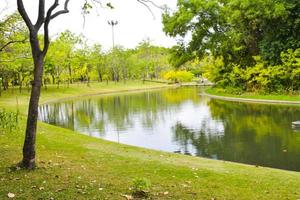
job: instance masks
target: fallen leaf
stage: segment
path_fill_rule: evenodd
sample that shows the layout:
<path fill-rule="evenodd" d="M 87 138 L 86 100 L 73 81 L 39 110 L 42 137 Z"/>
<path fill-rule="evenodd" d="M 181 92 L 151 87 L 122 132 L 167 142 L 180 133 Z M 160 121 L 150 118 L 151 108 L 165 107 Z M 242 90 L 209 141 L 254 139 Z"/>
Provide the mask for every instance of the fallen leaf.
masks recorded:
<path fill-rule="evenodd" d="M 170 193 L 167 191 L 162 194 L 167 195 Z"/>
<path fill-rule="evenodd" d="M 181 183 L 182 187 L 186 188 L 189 187 L 187 184 L 182 184 Z"/>
<path fill-rule="evenodd" d="M 58 189 L 54 192 L 59 192 L 63 191 L 63 189 Z"/>
<path fill-rule="evenodd" d="M 8 198 L 14 198 L 15 196 L 15 194 L 13 193 L 9 193 L 7 194 Z"/>
<path fill-rule="evenodd" d="M 133 197 L 130 195 L 120 195 L 123 197 L 127 199 L 128 200 L 133 200 Z"/>

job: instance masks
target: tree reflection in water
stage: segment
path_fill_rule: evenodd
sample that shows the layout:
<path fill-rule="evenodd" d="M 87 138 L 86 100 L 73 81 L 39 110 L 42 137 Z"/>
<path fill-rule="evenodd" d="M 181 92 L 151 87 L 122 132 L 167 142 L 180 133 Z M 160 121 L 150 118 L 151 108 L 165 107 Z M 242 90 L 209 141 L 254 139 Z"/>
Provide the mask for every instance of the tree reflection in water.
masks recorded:
<path fill-rule="evenodd" d="M 300 171 L 300 133 L 295 132 L 291 127 L 291 122 L 300 119 L 300 108 L 293 106 L 262 105 L 220 101 L 199 96 L 200 89 L 192 88 L 180 88 L 178 89 L 168 89 L 156 91 L 87 98 L 45 105 L 41 106 L 39 112 L 40 120 L 84 133 L 89 135 L 123 143 L 155 149 L 210 158 L 267 166 Z"/>
<path fill-rule="evenodd" d="M 228 102 L 217 100 L 212 100 L 208 103 L 211 113 L 213 119 L 222 121 L 224 129 L 222 134 L 207 128 L 207 124 L 203 124 L 199 129 L 191 129 L 187 126 L 179 122 L 172 128 L 175 140 L 182 150 L 181 153 L 192 153 L 198 156 L 210 158 L 259 165 L 300 171 L 300 135 L 293 130 L 290 123 L 300 117 L 300 109 L 297 107 L 286 106 L 264 105 L 251 104 Z"/>

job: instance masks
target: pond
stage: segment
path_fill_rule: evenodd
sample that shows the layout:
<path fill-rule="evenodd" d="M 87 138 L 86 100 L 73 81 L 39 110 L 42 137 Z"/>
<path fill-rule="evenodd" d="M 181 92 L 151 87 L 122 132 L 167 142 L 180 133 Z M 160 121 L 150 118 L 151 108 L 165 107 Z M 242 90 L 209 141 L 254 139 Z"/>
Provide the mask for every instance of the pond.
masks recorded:
<path fill-rule="evenodd" d="M 187 87 L 185 88 L 167 89 L 125 94 L 97 96 L 48 104 L 40 106 L 39 111 L 40 120 L 52 124 L 80 132 L 87 135 L 126 144 L 159 150 L 209 158 L 290 170 L 300 171 L 300 131 L 291 126 L 292 121 L 300 120 L 300 106 L 267 105 L 248 103 L 228 102 L 201 96 L 201 88 Z"/>

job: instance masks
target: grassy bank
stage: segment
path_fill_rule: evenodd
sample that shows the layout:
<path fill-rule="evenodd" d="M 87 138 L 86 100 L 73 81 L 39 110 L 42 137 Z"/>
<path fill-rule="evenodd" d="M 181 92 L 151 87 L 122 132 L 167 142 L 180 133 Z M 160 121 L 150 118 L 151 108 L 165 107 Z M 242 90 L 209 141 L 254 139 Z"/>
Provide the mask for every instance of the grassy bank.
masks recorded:
<path fill-rule="evenodd" d="M 42 93 L 40 103 L 41 104 L 48 102 L 66 99 L 76 97 L 96 95 L 125 92 L 132 91 L 146 90 L 159 88 L 166 87 L 172 87 L 172 85 L 163 84 L 159 83 L 151 82 L 145 82 L 143 85 L 142 81 L 129 81 L 125 84 L 122 82 L 118 83 L 110 82 L 109 84 L 103 83 L 91 83 L 89 87 L 85 84 L 80 83 L 76 83 L 71 85 L 61 85 L 58 89 L 56 85 L 54 85 L 42 89 Z M 24 88 L 20 94 L 19 88 L 15 88 L 3 92 L 0 98 L 0 107 L 4 107 L 11 110 L 17 110 L 16 104 L 20 110 L 24 114 L 26 114 L 29 100 L 29 89 Z"/>
<path fill-rule="evenodd" d="M 277 100 L 280 104 L 280 101 L 284 101 L 299 102 L 300 104 L 300 95 L 298 94 L 293 95 L 291 94 L 265 94 L 251 93 L 247 92 L 240 94 L 233 94 L 226 92 L 226 90 L 219 88 L 207 88 L 205 91 L 206 94 L 219 96 L 222 97 L 228 97 L 245 99 L 262 100 L 270 100 L 274 101 L 275 104 Z"/>
<path fill-rule="evenodd" d="M 26 117 L 22 117 L 19 130 L 0 134 L 0 199 L 5 199 L 10 192 L 16 195 L 15 199 L 127 199 L 123 196 L 132 193 L 130 189 L 134 178 L 144 178 L 150 180 L 149 196 L 153 199 L 278 199 L 300 199 L 300 173 L 252 166 L 167 153 L 119 144 L 85 136 L 73 131 L 53 126 L 39 122 L 38 127 L 37 148 L 38 166 L 37 170 L 30 172 L 19 170 L 15 171 L 8 168 L 13 164 L 17 163 L 21 158 L 21 149 L 23 141 Z M 83 85 L 74 85 L 69 88 L 57 89 L 53 87 L 43 91 L 42 102 L 47 102 L 59 98 L 69 98 L 73 96 L 91 95 L 97 93 L 105 93 L 126 91 L 140 89 L 158 88 L 165 85 L 153 83 L 146 83 L 142 85 L 136 82 L 131 82 L 126 85 L 119 84 L 115 85 L 95 84 L 90 87 Z M 26 92 L 20 95 L 15 91 L 13 95 L 11 91 L 0 97 L 0 106 L 15 111 L 17 102 L 22 114 L 26 112 L 28 96 Z"/>

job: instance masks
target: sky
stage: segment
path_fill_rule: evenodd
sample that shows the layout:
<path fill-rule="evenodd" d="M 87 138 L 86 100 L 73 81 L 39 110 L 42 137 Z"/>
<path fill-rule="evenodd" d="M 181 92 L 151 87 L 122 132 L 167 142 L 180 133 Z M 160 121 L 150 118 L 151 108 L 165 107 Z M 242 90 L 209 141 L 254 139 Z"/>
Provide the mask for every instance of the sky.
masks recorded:
<path fill-rule="evenodd" d="M 137 0 L 102 0 L 103 6 L 109 1 L 114 7 L 114 9 L 101 8 L 95 9 L 86 17 L 85 23 L 81 12 L 82 0 L 71 0 L 69 8 L 70 13 L 59 17 L 53 20 L 50 25 L 50 35 L 54 37 L 59 33 L 67 29 L 78 34 L 83 34 L 88 39 L 89 43 L 100 43 L 106 50 L 112 47 L 112 31 L 107 22 L 109 20 L 117 20 L 118 24 L 115 28 L 115 44 L 120 45 L 126 48 L 133 48 L 139 44 L 143 40 L 150 39 L 151 43 L 159 46 L 170 47 L 176 44 L 175 39 L 166 36 L 163 30 L 163 26 L 161 22 L 161 10 L 153 6 L 151 7 L 154 17 L 151 13 L 145 6 L 137 2 Z M 32 21 L 35 22 L 37 13 L 38 0 L 23 0 L 26 8 Z M 5 12 L 5 14 L 10 13 L 14 10 L 16 10 L 16 0 L 0 0 L 0 8 L 4 8 L 7 2 L 8 4 L 7 8 L 0 16 L 1 18 Z M 170 9 L 175 9 L 177 0 L 152 0 L 158 5 L 167 5 Z M 55 0 L 45 0 L 48 4 L 53 2 Z M 63 3 L 65 0 L 59 0 Z"/>

